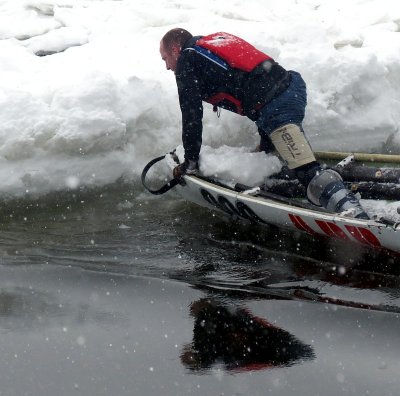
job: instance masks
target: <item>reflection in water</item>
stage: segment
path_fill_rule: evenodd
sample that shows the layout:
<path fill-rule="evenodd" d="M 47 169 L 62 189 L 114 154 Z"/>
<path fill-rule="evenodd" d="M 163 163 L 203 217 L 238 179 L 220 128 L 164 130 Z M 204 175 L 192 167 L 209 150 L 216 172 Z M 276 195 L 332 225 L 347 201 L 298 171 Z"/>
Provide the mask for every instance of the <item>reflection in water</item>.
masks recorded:
<path fill-rule="evenodd" d="M 301 360 L 309 360 L 315 357 L 313 350 L 310 346 L 303 343 L 288 332 L 272 325 L 264 319 L 255 316 L 245 309 L 230 305 L 222 304 L 210 299 L 201 299 L 191 304 L 191 314 L 195 320 L 192 343 L 184 347 L 181 356 L 181 360 L 184 366 L 192 370 L 201 370 L 210 368 L 214 364 L 222 364 L 227 370 L 244 371 L 265 369 L 278 366 L 290 366 Z"/>
<path fill-rule="evenodd" d="M 193 263 L 193 270 L 169 273 L 170 278 L 183 280 L 200 288 L 222 292 L 226 295 L 250 295 L 266 298 L 280 298 L 313 301 L 357 308 L 400 313 L 400 257 L 389 257 L 381 252 L 374 252 L 337 241 L 322 238 L 317 242 L 301 234 L 285 232 L 271 228 L 263 229 L 215 222 L 205 238 L 191 237 L 190 230 L 182 235 L 178 249 L 181 256 Z"/>

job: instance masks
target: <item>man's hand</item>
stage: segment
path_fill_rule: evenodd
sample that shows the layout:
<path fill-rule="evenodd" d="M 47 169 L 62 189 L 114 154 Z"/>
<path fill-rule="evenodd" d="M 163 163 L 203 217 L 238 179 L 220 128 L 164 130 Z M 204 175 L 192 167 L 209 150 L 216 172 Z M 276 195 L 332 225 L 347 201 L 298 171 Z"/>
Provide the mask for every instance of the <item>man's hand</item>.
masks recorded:
<path fill-rule="evenodd" d="M 175 179 L 179 179 L 185 174 L 191 175 L 195 175 L 198 174 L 198 165 L 197 161 L 189 160 L 185 159 L 185 161 L 181 164 L 177 166 L 173 169 L 173 176 Z"/>

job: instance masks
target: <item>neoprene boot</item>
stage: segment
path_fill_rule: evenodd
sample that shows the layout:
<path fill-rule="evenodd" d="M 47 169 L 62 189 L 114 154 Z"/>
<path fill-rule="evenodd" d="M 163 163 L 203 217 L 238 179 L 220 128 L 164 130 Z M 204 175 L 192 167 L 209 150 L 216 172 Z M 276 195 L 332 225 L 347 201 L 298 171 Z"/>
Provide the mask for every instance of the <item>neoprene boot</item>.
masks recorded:
<path fill-rule="evenodd" d="M 318 172 L 310 181 L 307 188 L 307 197 L 313 204 L 321 206 L 334 213 L 340 213 L 347 216 L 362 219 L 369 219 L 356 196 L 346 188 L 340 175 L 335 171 L 331 169 L 326 169 Z"/>
<path fill-rule="evenodd" d="M 270 135 L 270 138 L 277 151 L 289 168 L 295 171 L 299 179 L 307 189 L 307 196 L 310 201 L 317 206 L 321 206 L 334 213 L 341 213 L 348 216 L 363 219 L 369 219 L 356 196 L 346 188 L 340 175 L 336 172 L 330 169 L 322 170 L 319 164 L 316 160 L 311 148 L 306 138 L 298 125 L 294 124 L 288 124 L 274 130 Z"/>

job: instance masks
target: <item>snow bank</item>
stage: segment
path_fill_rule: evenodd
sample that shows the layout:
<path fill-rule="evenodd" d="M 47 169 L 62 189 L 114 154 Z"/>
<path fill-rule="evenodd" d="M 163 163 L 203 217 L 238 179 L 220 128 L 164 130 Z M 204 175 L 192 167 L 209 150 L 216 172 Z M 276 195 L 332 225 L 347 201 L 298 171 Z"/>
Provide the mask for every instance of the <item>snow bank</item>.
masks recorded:
<path fill-rule="evenodd" d="M 180 144 L 180 113 L 173 73 L 166 71 L 158 53 L 160 37 L 171 27 L 181 26 L 198 35 L 224 30 L 243 37 L 267 52 L 286 68 L 301 72 L 308 85 L 308 107 L 304 126 L 314 149 L 400 152 L 400 3 L 396 0 L 338 0 L 334 2 L 282 0 L 247 0 L 245 8 L 242 1 L 204 1 L 196 4 L 188 0 L 165 1 L 155 0 L 88 1 L 84 0 L 21 1 L 3 0 L 0 6 L 0 154 L 0 195 L 17 196 L 28 191 L 43 194 L 51 191 L 89 185 L 103 186 L 120 178 L 136 181 L 144 165 L 152 158 L 169 151 Z M 279 165 L 275 158 L 250 153 L 258 142 L 257 129 L 251 121 L 225 111 L 218 119 L 209 105 L 205 105 L 204 142 L 201 167 L 205 174 L 217 174 L 228 180 L 255 182 L 267 175 Z"/>

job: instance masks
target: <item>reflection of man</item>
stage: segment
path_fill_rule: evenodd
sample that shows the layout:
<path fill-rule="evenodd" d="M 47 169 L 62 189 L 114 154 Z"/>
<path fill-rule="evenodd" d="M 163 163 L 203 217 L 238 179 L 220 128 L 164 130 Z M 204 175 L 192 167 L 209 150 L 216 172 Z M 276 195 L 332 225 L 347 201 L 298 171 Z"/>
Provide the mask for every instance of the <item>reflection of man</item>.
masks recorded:
<path fill-rule="evenodd" d="M 185 152 L 185 162 L 174 168 L 174 177 L 178 178 L 185 174 L 195 174 L 197 170 L 202 138 L 203 101 L 211 103 L 216 111 L 223 108 L 247 117 L 256 123 L 261 137 L 260 149 L 267 152 L 275 149 L 290 169 L 294 170 L 298 179 L 307 189 L 307 198 L 316 205 L 322 206 L 333 212 L 344 212 L 355 217 L 367 219 L 368 218 L 355 195 L 347 190 L 339 174 L 332 169 L 324 170 L 316 160 L 309 144 L 304 135 L 302 126 L 307 102 L 306 86 L 300 74 L 294 71 L 287 71 L 270 57 L 242 39 L 231 34 L 223 32 L 193 37 L 191 33 L 180 27 L 166 32 L 160 43 L 160 54 L 168 69 L 175 73 L 182 116 L 182 140 Z"/>
<path fill-rule="evenodd" d="M 293 364 L 298 360 L 310 359 L 314 357 L 313 351 L 311 347 L 302 343 L 286 331 L 273 326 L 263 319 L 252 315 L 245 309 L 222 305 L 212 300 L 202 299 L 192 304 L 191 313 L 195 320 L 192 344 L 185 347 L 181 355 L 181 360 L 184 365 L 192 370 L 207 369 L 217 362 L 223 363 L 227 369 L 247 370 L 262 369 L 275 366 L 285 366 Z"/>

